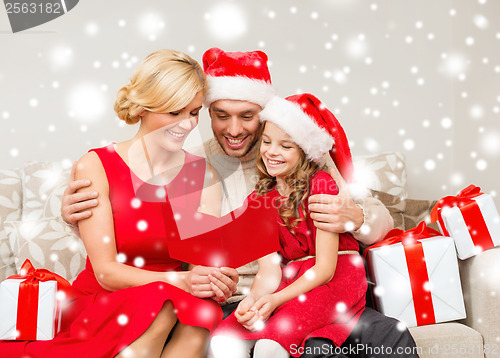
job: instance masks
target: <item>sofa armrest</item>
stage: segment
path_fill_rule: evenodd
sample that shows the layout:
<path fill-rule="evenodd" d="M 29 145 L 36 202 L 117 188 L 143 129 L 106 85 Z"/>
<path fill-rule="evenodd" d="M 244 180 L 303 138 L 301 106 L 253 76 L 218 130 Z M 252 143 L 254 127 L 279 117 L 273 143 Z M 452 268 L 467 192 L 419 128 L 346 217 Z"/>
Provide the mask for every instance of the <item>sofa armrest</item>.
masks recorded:
<path fill-rule="evenodd" d="M 483 336 L 486 358 L 493 357 L 497 357 L 500 352 L 500 281 L 498 278 L 500 275 L 500 247 L 496 247 L 466 260 L 459 260 L 460 272 L 467 316 L 462 322 L 477 331 Z"/>

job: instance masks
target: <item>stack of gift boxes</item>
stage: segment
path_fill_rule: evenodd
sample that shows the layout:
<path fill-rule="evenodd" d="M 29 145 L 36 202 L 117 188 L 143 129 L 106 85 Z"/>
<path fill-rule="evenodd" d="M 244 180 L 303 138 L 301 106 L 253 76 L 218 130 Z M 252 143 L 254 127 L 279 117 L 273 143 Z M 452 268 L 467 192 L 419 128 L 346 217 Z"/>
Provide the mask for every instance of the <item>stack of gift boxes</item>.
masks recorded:
<path fill-rule="evenodd" d="M 432 221 L 438 221 L 441 233 L 429 228 L 422 222 L 416 228 L 406 231 L 395 229 L 390 232 L 383 241 L 368 248 L 365 252 L 371 277 L 375 283 L 374 294 L 377 306 L 380 311 L 405 323 L 409 327 L 418 326 L 466 318 L 457 257 L 463 260 L 500 245 L 500 217 L 491 196 L 480 192 L 480 188 L 472 185 L 463 190 L 456 196 L 445 197 L 439 201 L 432 211 L 431 216 Z"/>

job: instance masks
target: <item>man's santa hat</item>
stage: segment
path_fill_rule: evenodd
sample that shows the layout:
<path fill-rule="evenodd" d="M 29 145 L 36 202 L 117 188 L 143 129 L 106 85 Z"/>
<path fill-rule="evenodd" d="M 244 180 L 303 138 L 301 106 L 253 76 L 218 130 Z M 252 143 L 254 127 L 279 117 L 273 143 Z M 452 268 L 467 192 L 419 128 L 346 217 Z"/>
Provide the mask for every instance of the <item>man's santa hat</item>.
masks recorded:
<path fill-rule="evenodd" d="M 203 65 L 207 80 L 208 85 L 208 89 L 204 99 L 204 103 L 207 107 L 215 101 L 223 99 L 248 101 L 264 107 L 269 100 L 275 95 L 275 91 L 272 85 L 269 70 L 267 65 L 268 57 L 263 51 L 241 52 L 226 52 L 218 48 L 211 48 L 204 53 L 203 58 Z"/>
<path fill-rule="evenodd" d="M 346 135 L 342 127 L 332 112 L 331 112 L 322 104 L 320 100 L 311 94 L 301 94 L 288 97 L 284 99 L 276 96 L 268 102 L 264 109 L 260 114 L 260 120 L 272 122 L 277 125 L 290 136 L 293 141 L 303 150 L 308 158 L 316 162 L 320 161 L 324 154 L 329 153 L 343 178 L 348 182 L 352 182 L 353 178 L 353 166 L 351 154 Z"/>

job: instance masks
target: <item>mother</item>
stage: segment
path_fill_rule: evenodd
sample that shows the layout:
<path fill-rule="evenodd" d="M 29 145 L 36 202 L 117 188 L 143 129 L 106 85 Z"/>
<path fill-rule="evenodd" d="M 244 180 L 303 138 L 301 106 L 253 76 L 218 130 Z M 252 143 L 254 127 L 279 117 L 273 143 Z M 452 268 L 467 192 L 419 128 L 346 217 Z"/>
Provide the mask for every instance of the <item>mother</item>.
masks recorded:
<path fill-rule="evenodd" d="M 0 343 L 0 351 L 7 348 L 10 356 L 46 357 L 51 356 L 99 357 L 204 357 L 209 332 L 223 319 L 219 305 L 208 297 L 226 299 L 222 290 L 235 289 L 238 274 L 232 269 L 205 268 L 213 271 L 209 282 L 198 281 L 196 271 L 181 272 L 181 262 L 170 258 L 165 234 L 175 225 L 170 202 L 184 198 L 183 210 L 203 212 L 218 216 L 220 209 L 220 184 L 214 183 L 214 174 L 206 160 L 182 150 L 184 140 L 197 123 L 206 86 L 204 75 L 198 63 L 185 54 L 170 50 L 162 50 L 149 55 L 137 68 L 129 84 L 119 90 L 115 107 L 118 117 L 130 124 L 141 122 L 137 134 L 130 140 L 91 150 L 80 159 L 76 168 L 76 177 L 90 179 L 92 184 L 81 191 L 99 193 L 99 203 L 90 217 L 79 222 L 80 233 L 88 254 L 86 267 L 73 284 L 77 298 L 64 313 L 62 331 L 51 341 Z"/>

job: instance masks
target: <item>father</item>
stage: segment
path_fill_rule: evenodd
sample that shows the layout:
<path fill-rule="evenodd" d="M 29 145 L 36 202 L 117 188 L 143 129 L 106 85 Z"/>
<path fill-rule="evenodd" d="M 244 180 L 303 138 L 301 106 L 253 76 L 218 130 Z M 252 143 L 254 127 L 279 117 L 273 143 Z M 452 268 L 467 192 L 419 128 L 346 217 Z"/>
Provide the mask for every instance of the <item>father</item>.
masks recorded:
<path fill-rule="evenodd" d="M 257 176 L 256 162 L 258 133 L 260 128 L 259 113 L 274 94 L 267 63 L 267 56 L 262 52 L 227 52 L 214 48 L 205 52 L 202 60 L 208 83 L 208 90 L 205 97 L 205 104 L 209 109 L 214 137 L 203 144 L 209 161 L 222 177 L 226 193 L 223 204 L 223 214 L 242 205 L 246 196 L 254 190 Z M 393 226 L 392 218 L 381 202 L 370 196 L 353 199 L 331 161 L 332 176 L 341 188 L 338 196 L 323 195 L 311 197 L 308 205 L 317 228 L 338 233 L 350 231 L 361 244 L 369 245 L 381 240 Z M 340 349 L 341 353 L 333 352 L 332 342 L 319 338 L 308 339 L 303 357 L 372 357 L 369 347 L 392 347 L 394 352 L 399 347 L 414 347 L 415 343 L 407 329 L 401 329 L 396 320 L 387 317 L 370 308 L 366 308 L 352 334 Z M 237 269 L 239 280 L 221 275 L 209 277 L 214 268 L 196 266 L 193 270 L 193 295 L 207 297 L 205 287 L 212 282 L 216 283 L 210 296 L 219 301 L 224 301 L 223 306 L 226 315 L 236 308 L 237 304 L 249 290 L 258 269 L 256 261 Z M 97 193 L 76 193 L 77 189 L 90 185 L 81 180 L 73 180 L 66 189 L 62 206 L 62 216 L 65 221 L 75 226 L 78 221 L 91 215 L 91 209 L 97 205 Z M 393 357 L 419 357 L 400 354 Z"/>

